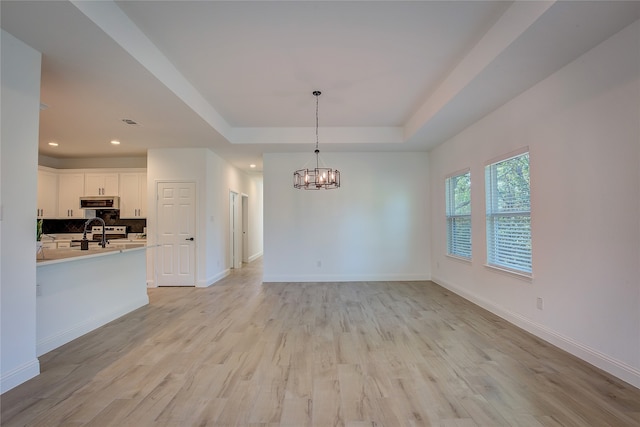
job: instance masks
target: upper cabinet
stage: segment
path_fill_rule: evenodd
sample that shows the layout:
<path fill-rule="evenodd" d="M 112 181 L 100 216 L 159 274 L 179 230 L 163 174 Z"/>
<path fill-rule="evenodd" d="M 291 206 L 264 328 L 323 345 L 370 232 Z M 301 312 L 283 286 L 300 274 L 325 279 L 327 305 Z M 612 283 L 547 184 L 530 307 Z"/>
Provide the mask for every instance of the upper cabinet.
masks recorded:
<path fill-rule="evenodd" d="M 147 190 L 146 173 L 120 173 L 120 218 L 135 218 L 137 219 L 146 218 L 146 198 Z"/>
<path fill-rule="evenodd" d="M 86 173 L 84 182 L 85 194 L 87 196 L 99 196 L 103 195 L 112 196 L 117 196 L 119 189 L 119 173 Z"/>
<path fill-rule="evenodd" d="M 56 218 L 58 213 L 58 174 L 54 172 L 42 169 L 38 169 L 37 216 L 37 218 Z"/>
<path fill-rule="evenodd" d="M 37 214 L 38 218 L 75 218 L 79 219 L 84 218 L 85 212 L 80 207 L 80 196 L 120 196 L 120 218 L 137 219 L 146 219 L 146 197 L 147 191 L 146 172 L 143 168 L 127 169 L 102 169 L 88 172 L 92 169 L 55 169 L 44 167 L 38 167 L 38 199 Z"/>
<path fill-rule="evenodd" d="M 84 218 L 84 211 L 80 207 L 80 197 L 84 195 L 85 178 L 85 174 L 81 173 L 62 173 L 58 175 L 58 218 Z"/>

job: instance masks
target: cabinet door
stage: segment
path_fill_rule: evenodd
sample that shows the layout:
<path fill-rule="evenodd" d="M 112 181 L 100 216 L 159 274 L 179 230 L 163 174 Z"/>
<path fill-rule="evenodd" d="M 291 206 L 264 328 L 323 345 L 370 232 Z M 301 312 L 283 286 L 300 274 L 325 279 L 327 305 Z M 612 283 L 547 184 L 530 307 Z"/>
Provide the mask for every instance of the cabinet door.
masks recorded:
<path fill-rule="evenodd" d="M 71 173 L 67 174 L 60 174 L 58 177 L 58 218 L 84 218 L 84 212 L 80 208 L 80 198 L 84 193 L 84 174 L 80 173 Z"/>
<path fill-rule="evenodd" d="M 147 198 L 147 177 L 146 173 L 140 173 L 139 186 L 140 190 L 139 201 L 139 217 L 146 218 Z"/>
<path fill-rule="evenodd" d="M 58 213 L 58 176 L 56 173 L 47 171 L 39 170 L 38 175 L 37 209 L 37 214 L 38 218 L 56 218 Z"/>
<path fill-rule="evenodd" d="M 119 196 L 119 173 L 113 173 L 104 175 L 103 191 L 104 191 L 103 195 L 112 196 Z"/>
<path fill-rule="evenodd" d="M 85 176 L 85 191 L 84 195 L 91 196 L 98 196 L 102 195 L 113 196 L 118 196 L 118 173 L 87 173 Z"/>
<path fill-rule="evenodd" d="M 146 217 L 146 173 L 120 173 L 120 218 L 136 218 L 140 219 Z"/>

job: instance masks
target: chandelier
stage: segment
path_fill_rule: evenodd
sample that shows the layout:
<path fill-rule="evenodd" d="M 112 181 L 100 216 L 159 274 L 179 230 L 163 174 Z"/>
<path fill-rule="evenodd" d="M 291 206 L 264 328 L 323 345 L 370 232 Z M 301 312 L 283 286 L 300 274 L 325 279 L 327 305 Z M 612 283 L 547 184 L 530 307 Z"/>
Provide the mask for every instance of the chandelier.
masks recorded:
<path fill-rule="evenodd" d="M 320 167 L 318 131 L 318 98 L 321 94 L 320 90 L 311 93 L 316 97 L 316 144 L 314 153 L 316 157 L 316 167 L 313 169 L 305 168 L 295 171 L 293 175 L 294 183 L 294 188 L 307 190 L 334 189 L 340 187 L 340 171 L 325 167 Z"/>

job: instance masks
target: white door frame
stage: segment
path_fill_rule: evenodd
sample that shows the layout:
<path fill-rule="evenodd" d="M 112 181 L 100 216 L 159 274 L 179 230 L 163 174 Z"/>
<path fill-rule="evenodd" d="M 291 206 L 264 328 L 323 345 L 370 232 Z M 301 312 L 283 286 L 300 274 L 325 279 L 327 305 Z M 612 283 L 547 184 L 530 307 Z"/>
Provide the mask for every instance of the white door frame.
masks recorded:
<path fill-rule="evenodd" d="M 241 215 L 242 213 L 242 263 L 249 263 L 249 246 L 248 242 L 249 232 L 248 222 L 249 206 L 249 197 L 245 194 L 241 194 L 242 202 L 241 206 L 242 210 Z"/>
<path fill-rule="evenodd" d="M 230 189 L 229 192 L 229 242 L 230 268 L 234 269 L 238 269 L 242 267 L 243 241 L 242 237 L 243 233 L 242 220 L 243 216 L 242 211 L 242 203 L 240 197 L 242 194 Z"/>
<path fill-rule="evenodd" d="M 160 248 L 159 244 L 160 240 L 159 231 L 161 229 L 159 225 L 160 216 L 159 211 L 159 205 L 160 195 L 159 193 L 160 185 L 174 183 L 179 184 L 192 183 L 194 187 L 194 202 L 193 207 L 194 219 L 194 240 L 193 244 L 194 248 L 193 265 L 193 284 L 187 285 L 188 286 L 196 286 L 197 282 L 197 274 L 198 222 L 198 201 L 197 192 L 198 186 L 196 181 L 192 180 L 159 180 L 155 182 L 155 196 L 156 200 L 155 207 L 155 218 L 158 223 L 156 226 L 154 231 L 156 247 L 154 253 L 154 271 L 153 271 L 155 286 L 162 286 L 159 282 L 159 268 L 162 267 L 159 262 L 161 258 L 159 254 Z"/>

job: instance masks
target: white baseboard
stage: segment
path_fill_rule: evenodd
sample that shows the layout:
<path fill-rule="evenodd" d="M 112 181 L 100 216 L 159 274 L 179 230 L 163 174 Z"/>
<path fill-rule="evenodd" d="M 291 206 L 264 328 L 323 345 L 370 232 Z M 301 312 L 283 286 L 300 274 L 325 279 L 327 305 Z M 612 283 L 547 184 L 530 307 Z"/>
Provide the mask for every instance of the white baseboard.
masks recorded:
<path fill-rule="evenodd" d="M 4 393 L 36 376 L 40 374 L 40 368 L 38 359 L 34 359 L 7 372 L 3 372 L 0 378 L 0 394 Z"/>
<path fill-rule="evenodd" d="M 320 274 L 316 275 L 263 275 L 263 282 L 344 282 L 367 281 L 423 281 L 430 280 L 429 275 L 421 274 L 397 275 L 323 275 Z"/>
<path fill-rule="evenodd" d="M 515 325 L 526 331 L 599 368 L 640 389 L 640 370 L 566 336 L 535 322 L 523 316 L 500 307 L 460 287 L 438 278 L 432 277 L 432 281 Z"/>
<path fill-rule="evenodd" d="M 83 321 L 65 330 L 50 336 L 39 339 L 36 344 L 36 355 L 40 356 L 71 341 L 108 323 L 120 317 L 149 303 L 148 295 L 146 297 L 130 301 L 114 310 Z"/>
<path fill-rule="evenodd" d="M 230 269 L 226 269 L 221 272 L 204 280 L 205 281 L 198 281 L 196 287 L 207 287 L 212 285 L 218 281 L 226 277 L 230 274 Z"/>
<path fill-rule="evenodd" d="M 263 256 L 263 252 L 259 252 L 259 253 L 253 255 L 248 258 L 249 263 L 254 261 L 259 258 Z"/>

